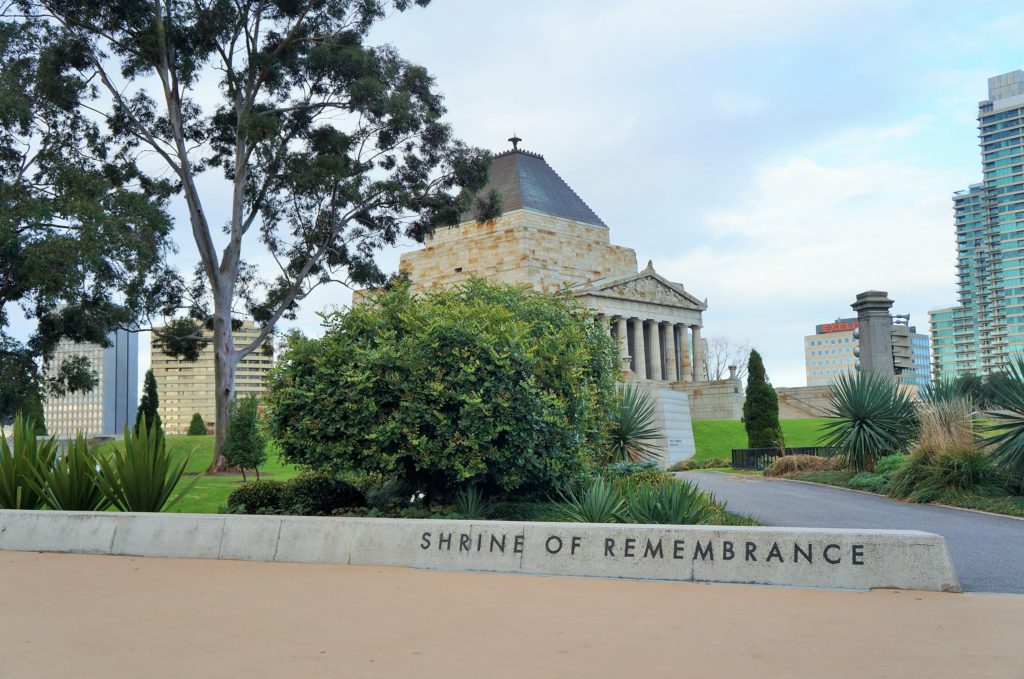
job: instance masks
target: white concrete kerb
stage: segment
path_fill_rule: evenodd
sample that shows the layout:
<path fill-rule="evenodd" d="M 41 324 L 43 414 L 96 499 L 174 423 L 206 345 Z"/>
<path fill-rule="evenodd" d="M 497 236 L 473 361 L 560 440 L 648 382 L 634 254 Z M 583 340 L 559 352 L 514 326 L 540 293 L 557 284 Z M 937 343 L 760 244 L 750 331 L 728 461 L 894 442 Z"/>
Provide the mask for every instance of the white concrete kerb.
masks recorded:
<path fill-rule="evenodd" d="M 846 589 L 892 588 L 941 591 L 960 591 L 943 537 L 918 531 L 757 527 L 642 525 L 269 516 L 32 511 L 0 510 L 0 550 L 392 566 L 445 570 L 753 584 Z"/>

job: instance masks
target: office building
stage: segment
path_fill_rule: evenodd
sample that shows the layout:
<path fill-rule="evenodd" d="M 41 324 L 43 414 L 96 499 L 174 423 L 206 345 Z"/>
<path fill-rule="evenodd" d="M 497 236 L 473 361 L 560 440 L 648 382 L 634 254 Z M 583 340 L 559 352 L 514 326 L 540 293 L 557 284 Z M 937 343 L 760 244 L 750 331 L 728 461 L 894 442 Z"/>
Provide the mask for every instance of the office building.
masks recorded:
<path fill-rule="evenodd" d="M 1024 143 L 1021 138 L 1024 127 L 1024 71 L 1018 70 L 988 79 L 988 99 L 979 103 L 978 121 L 983 171 L 983 181 L 953 195 L 957 251 L 958 305 L 930 312 L 934 377 L 948 379 L 967 374 L 985 374 L 1001 368 L 1009 357 L 1024 350 Z"/>
<path fill-rule="evenodd" d="M 159 400 L 158 411 L 166 434 L 186 434 L 194 413 L 199 413 L 206 424 L 214 424 L 216 420 L 215 393 L 215 359 L 212 346 L 208 344 L 201 351 L 198 361 L 191 362 L 165 354 L 154 344 L 151 349 L 151 366 L 157 385 Z M 240 361 L 236 369 L 235 392 L 237 398 L 253 395 L 259 397 L 264 393 L 266 376 L 272 366 L 272 354 L 258 349 Z M 246 320 L 234 334 L 235 346 L 243 346 L 255 340 L 259 333 L 259 327 Z M 272 335 L 264 344 L 272 346 Z"/>
<path fill-rule="evenodd" d="M 858 318 L 839 318 L 833 322 L 816 325 L 815 334 L 804 337 L 806 380 L 807 386 L 825 386 L 835 383 L 841 375 L 856 371 L 859 366 L 856 349 L 860 346 L 856 331 L 858 327 Z M 929 337 L 916 331 L 914 326 L 894 323 L 894 332 L 909 336 L 913 368 L 899 374 L 899 381 L 921 387 L 931 385 Z"/>
<path fill-rule="evenodd" d="M 49 434 L 59 437 L 71 437 L 80 432 L 87 436 L 122 434 L 125 426 L 134 424 L 138 402 L 138 334 L 120 330 L 108 335 L 109 347 L 91 343 L 80 343 L 64 340 L 59 343 L 52 358 L 45 367 L 47 374 L 56 374 L 64 361 L 77 356 L 86 357 L 97 379 L 96 387 L 88 392 L 48 398 L 43 402 L 44 414 Z"/>

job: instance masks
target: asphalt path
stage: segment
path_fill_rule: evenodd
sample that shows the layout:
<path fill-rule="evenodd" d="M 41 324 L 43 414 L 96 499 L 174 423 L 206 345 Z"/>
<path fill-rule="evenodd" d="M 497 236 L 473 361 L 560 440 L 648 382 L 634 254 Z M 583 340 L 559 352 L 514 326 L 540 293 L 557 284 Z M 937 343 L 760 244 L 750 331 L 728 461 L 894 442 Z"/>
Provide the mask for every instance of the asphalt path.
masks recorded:
<path fill-rule="evenodd" d="M 680 475 L 713 492 L 719 500 L 727 501 L 729 510 L 755 518 L 764 525 L 786 527 L 853 528 L 918 530 L 944 535 L 963 591 L 1013 593 L 1024 594 L 1024 520 L 938 506 L 905 503 L 880 496 L 821 485 L 760 477 L 710 472 L 687 472 Z"/>

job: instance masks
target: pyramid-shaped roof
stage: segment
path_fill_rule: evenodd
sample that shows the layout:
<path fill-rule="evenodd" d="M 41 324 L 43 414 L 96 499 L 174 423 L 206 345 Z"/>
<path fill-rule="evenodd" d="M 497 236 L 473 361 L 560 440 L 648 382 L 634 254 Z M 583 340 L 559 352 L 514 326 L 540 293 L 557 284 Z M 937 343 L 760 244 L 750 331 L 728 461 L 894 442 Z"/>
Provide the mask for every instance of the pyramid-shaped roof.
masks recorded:
<path fill-rule="evenodd" d="M 477 195 L 486 196 L 495 188 L 502 197 L 502 208 L 505 212 L 521 209 L 531 210 L 544 214 L 604 227 L 607 226 L 594 212 L 550 166 L 542 155 L 516 149 L 495 155 L 491 164 L 488 184 Z M 475 212 L 471 210 L 462 215 L 461 221 L 475 220 Z"/>

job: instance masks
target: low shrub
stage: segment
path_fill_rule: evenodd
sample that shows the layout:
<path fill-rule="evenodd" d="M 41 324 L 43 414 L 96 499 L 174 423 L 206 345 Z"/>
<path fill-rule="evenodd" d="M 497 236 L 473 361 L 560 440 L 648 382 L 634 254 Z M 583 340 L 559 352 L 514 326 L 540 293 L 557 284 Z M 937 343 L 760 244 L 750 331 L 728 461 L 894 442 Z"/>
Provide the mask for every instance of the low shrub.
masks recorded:
<path fill-rule="evenodd" d="M 44 498 L 47 508 L 65 511 L 103 511 L 111 504 L 108 498 L 104 495 L 96 478 L 97 454 L 91 449 L 80 431 L 74 440 L 68 442 L 65 452 L 54 463 L 44 470 L 34 470 L 34 480 L 29 481 L 34 491 Z"/>
<path fill-rule="evenodd" d="M 471 485 L 456 494 L 455 511 L 459 517 L 465 519 L 488 519 L 493 508 L 493 503 L 490 499 L 486 498 L 483 492 L 478 486 Z"/>
<path fill-rule="evenodd" d="M 385 478 L 379 477 L 363 484 L 361 487 L 364 493 L 366 506 L 383 511 L 408 506 L 411 497 L 411 493 L 403 482 L 396 478 Z"/>
<path fill-rule="evenodd" d="M 847 483 L 847 487 L 858 490 L 862 490 L 882 494 L 887 494 L 890 483 L 890 478 L 888 474 L 861 472 L 852 477 Z"/>
<path fill-rule="evenodd" d="M 329 515 L 337 509 L 365 506 L 366 499 L 361 491 L 346 481 L 329 472 L 315 471 L 306 471 L 285 482 L 282 493 L 280 506 L 286 514 L 301 515 Z"/>
<path fill-rule="evenodd" d="M 658 471 L 658 463 L 655 461 L 642 461 L 640 462 L 629 461 L 610 464 L 604 467 L 604 474 L 607 478 L 626 477 L 635 475 L 643 472 Z"/>
<path fill-rule="evenodd" d="M 889 476 L 902 466 L 906 460 L 908 456 L 903 454 L 895 454 L 881 457 L 877 460 L 874 472 L 876 474 Z"/>
<path fill-rule="evenodd" d="M 240 513 L 257 513 L 280 509 L 285 483 L 281 481 L 271 480 L 260 480 L 242 484 L 231 493 L 226 501 L 228 509 Z"/>
<path fill-rule="evenodd" d="M 34 483 L 38 475 L 45 475 L 53 465 L 56 455 L 56 442 L 52 438 L 43 442 L 38 441 L 35 432 L 36 424 L 34 419 L 17 415 L 14 422 L 12 445 L 8 445 L 6 438 L 0 436 L 0 509 L 40 509 L 47 499 L 34 489 Z"/>
<path fill-rule="evenodd" d="M 931 502 L 962 495 L 991 496 L 1005 494 L 1006 490 L 1001 485 L 998 471 L 987 454 L 983 451 L 974 447 L 947 450 L 930 457 L 920 456 L 923 461 L 918 470 L 913 487 L 908 489 L 904 486 L 900 487 L 901 496 L 913 502 Z"/>
<path fill-rule="evenodd" d="M 685 480 L 675 480 L 666 484 L 653 484 L 638 486 L 628 496 L 628 510 L 633 522 L 644 524 L 658 524 L 691 525 L 706 523 L 715 515 L 715 503 L 713 495 L 700 490 L 697 485 Z"/>
<path fill-rule="evenodd" d="M 564 513 L 560 505 L 555 502 L 529 502 L 508 501 L 495 503 L 492 508 L 490 516 L 492 520 L 511 521 L 530 521 L 551 522 L 563 520 Z"/>
<path fill-rule="evenodd" d="M 777 458 L 764 472 L 764 476 L 781 476 L 792 473 L 810 471 L 830 471 L 838 469 L 842 464 L 838 459 L 809 455 L 787 455 Z"/>
<path fill-rule="evenodd" d="M 626 504 L 620 492 L 614 485 L 599 477 L 593 481 L 589 487 L 581 493 L 577 494 L 570 490 L 563 498 L 561 506 L 561 520 L 570 522 L 593 523 L 608 523 L 627 522 L 626 516 L 627 512 Z"/>
<path fill-rule="evenodd" d="M 702 469 L 731 467 L 731 462 L 723 459 L 716 458 L 698 461 L 691 458 L 691 459 L 681 461 L 676 463 L 669 467 L 668 471 L 673 472 L 681 472 Z"/>
<path fill-rule="evenodd" d="M 151 422 L 148 427 L 140 427 L 136 430 L 124 429 L 124 448 L 114 448 L 109 456 L 99 455 L 97 459 L 98 471 L 95 478 L 100 490 L 113 506 L 122 511 L 131 512 L 159 512 L 169 509 L 191 491 L 202 477 L 197 476 L 187 483 L 179 484 L 189 460 L 188 455 L 176 461 L 174 454 L 167 449 L 163 432 L 158 419 Z"/>
<path fill-rule="evenodd" d="M 206 435 L 207 431 L 205 422 L 204 422 L 200 413 L 197 412 L 193 414 L 189 427 L 186 434 L 192 436 L 201 435 Z"/>

